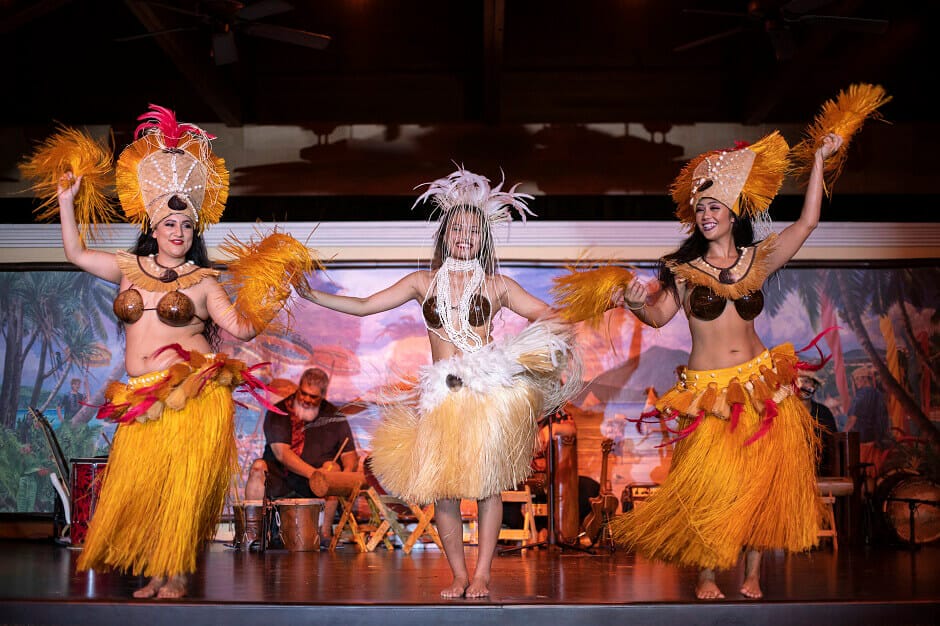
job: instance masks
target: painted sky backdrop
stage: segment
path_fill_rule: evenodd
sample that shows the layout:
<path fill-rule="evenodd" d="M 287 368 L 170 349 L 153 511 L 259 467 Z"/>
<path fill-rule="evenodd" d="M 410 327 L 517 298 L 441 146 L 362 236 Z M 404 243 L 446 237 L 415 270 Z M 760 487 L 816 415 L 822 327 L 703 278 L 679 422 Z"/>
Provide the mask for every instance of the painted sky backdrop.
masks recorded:
<path fill-rule="evenodd" d="M 785 269 L 769 279 L 764 290 L 768 304 L 756 322 L 757 332 L 768 346 L 790 341 L 800 348 L 825 327 L 817 294 L 832 292 L 843 371 L 830 364 L 822 371 L 826 383 L 819 395 L 839 417 L 843 403 L 838 384 L 845 371 L 871 360 L 845 317 L 846 306 L 856 308 L 878 358 L 883 358 L 890 347 L 883 331 L 884 318 L 894 330 L 893 349 L 909 354 L 912 339 L 925 343 L 936 367 L 938 332 L 936 267 L 893 269 Z M 616 494 L 626 483 L 660 480 L 668 467 L 668 451 L 656 448 L 664 433 L 646 426 L 640 429 L 626 420 L 643 411 L 647 386 L 662 394 L 674 381 L 674 367 L 684 363 L 691 345 L 687 322 L 681 314 L 660 330 L 638 325 L 632 314 L 611 310 L 598 331 L 582 326 L 577 337 L 585 366 L 585 392 L 576 400 L 580 474 L 598 477 L 601 439 L 608 435 L 617 441 L 610 467 Z M 392 311 L 365 318 L 342 315 L 299 299 L 292 305 L 292 328 L 275 336 L 265 335 L 245 344 L 226 341 L 221 349 L 249 362 L 272 361 L 264 376 L 278 383 L 294 383 L 305 368 L 315 364 L 333 375 L 328 397 L 338 404 L 372 399 L 377 388 L 430 362 L 429 343 L 418 303 L 412 302 Z M 44 403 L 61 377 L 56 397 L 68 390 L 68 378 L 81 377 L 96 403 L 110 376 L 123 375 L 123 338 L 111 314 L 90 302 L 70 302 L 69 315 L 103 321 L 94 339 L 109 350 L 111 359 L 84 370 L 64 365 L 43 381 L 39 404 Z M 403 267 L 334 268 L 313 278 L 318 286 L 337 293 L 362 297 L 389 286 L 415 268 Z M 243 466 L 247 467 L 263 448 L 262 412 L 252 398 L 243 394 L 238 397 L 249 406 L 238 411 L 238 434 Z M 552 278 L 565 271 L 560 267 L 504 264 L 501 270 L 544 301 L 551 301 Z M 927 376 L 912 357 L 904 359 L 903 384 L 931 417 L 937 418 L 936 388 L 923 382 Z M 0 471 L 40 473 L 44 459 L 41 440 L 28 444 L 22 423 L 19 429 L 6 427 L 37 460 L 31 466 L 0 464 Z M 27 354 L 22 368 L 20 414 L 31 396 L 40 360 L 37 341 Z M 351 415 L 358 447 L 365 454 L 375 422 L 373 413 L 367 410 Z M 493 322 L 493 336 L 514 334 L 524 327 L 525 320 L 505 309 Z M 896 284 L 898 272 L 905 274 L 910 292 L 893 303 L 888 297 L 877 300 L 874 296 Z M 0 493 L 0 510 L 13 510 L 16 493 Z M 837 297 L 837 280 L 861 291 L 851 297 Z M 20 476 L 7 476 L 0 484 L 8 492 L 20 489 Z M 94 444 L 98 453 L 107 450 L 106 437 L 113 427 L 105 426 Z M 52 335 L 53 352 L 68 354 L 65 338 Z M 56 427 L 55 400 L 47 403 L 46 414 Z M 902 299 L 913 336 L 909 337 L 899 304 Z M 30 273 L 0 275 L 0 279 L 15 282 Z M 653 278 L 653 268 L 639 268 L 638 272 L 644 280 Z M 822 343 L 827 354 L 833 350 L 833 335 Z M 13 311 L 3 310 L 5 332 Z M 100 288 L 116 295 L 116 287 L 103 283 Z M 53 364 L 48 357 L 42 368 L 48 372 Z M 67 301 L 74 293 L 57 294 Z M 25 319 L 26 330 L 35 322 Z M 0 454 L 17 454 L 4 448 Z"/>

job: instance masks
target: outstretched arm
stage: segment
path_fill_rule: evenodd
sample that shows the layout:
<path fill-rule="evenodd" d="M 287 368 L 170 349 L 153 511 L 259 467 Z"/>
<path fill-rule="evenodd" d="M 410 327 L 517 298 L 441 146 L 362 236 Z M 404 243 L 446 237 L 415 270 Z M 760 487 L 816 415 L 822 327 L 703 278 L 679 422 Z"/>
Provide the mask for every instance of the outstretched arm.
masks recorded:
<path fill-rule="evenodd" d="M 113 283 L 121 283 L 121 273 L 114 254 L 102 251 L 88 250 L 81 240 L 75 216 L 74 199 L 81 184 L 81 176 L 76 178 L 70 171 L 60 182 L 58 193 L 59 212 L 61 224 L 61 233 L 64 252 L 67 260 L 93 275 Z"/>
<path fill-rule="evenodd" d="M 326 293 L 318 290 L 301 288 L 296 291 L 300 296 L 309 301 L 332 310 L 361 317 L 393 309 L 404 304 L 410 300 L 423 298 L 423 294 L 420 288 L 420 272 L 412 272 L 391 286 L 369 296 L 363 297 L 346 296 Z"/>
<path fill-rule="evenodd" d="M 768 257 L 769 270 L 771 273 L 781 267 L 793 257 L 819 223 L 823 189 L 824 161 L 839 150 L 843 143 L 843 138 L 837 134 L 831 132 L 823 140 L 822 146 L 815 152 L 813 165 L 810 174 L 804 199 L 803 207 L 799 218 L 780 233 L 775 247 Z"/>
<path fill-rule="evenodd" d="M 660 328 L 670 321 L 679 311 L 679 304 L 669 291 L 659 287 L 659 282 L 645 283 L 635 277 L 620 294 L 615 294 L 612 300 L 617 306 L 621 306 L 629 310 L 642 322 L 655 328 Z"/>
<path fill-rule="evenodd" d="M 505 289 L 501 296 L 502 305 L 531 322 L 547 315 L 552 311 L 551 307 L 543 301 L 529 293 L 517 281 L 505 276 L 501 276 L 500 280 Z"/>

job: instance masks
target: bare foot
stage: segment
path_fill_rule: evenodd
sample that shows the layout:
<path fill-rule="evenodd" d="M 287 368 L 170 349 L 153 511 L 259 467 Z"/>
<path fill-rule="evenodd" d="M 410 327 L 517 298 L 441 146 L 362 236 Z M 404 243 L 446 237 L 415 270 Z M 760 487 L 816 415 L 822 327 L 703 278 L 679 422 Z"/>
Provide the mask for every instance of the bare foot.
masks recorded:
<path fill-rule="evenodd" d="M 465 597 L 470 598 L 474 598 L 489 597 L 489 592 L 488 586 L 489 580 L 487 579 L 480 579 L 474 578 L 470 585 L 466 588 Z"/>
<path fill-rule="evenodd" d="M 152 577 L 148 583 L 143 587 L 133 592 L 133 597 L 144 599 L 154 597 L 165 582 L 165 578 L 161 577 Z"/>
<path fill-rule="evenodd" d="M 697 598 L 706 600 L 721 599 L 725 597 L 715 582 L 714 572 L 710 570 L 703 570 L 700 574 L 698 583 L 696 587 L 696 594 Z"/>
<path fill-rule="evenodd" d="M 758 599 L 763 597 L 758 578 L 754 576 L 745 579 L 740 590 L 743 595 L 749 598 Z"/>
<path fill-rule="evenodd" d="M 178 598 L 183 597 L 186 593 L 186 579 L 185 575 L 177 575 L 170 578 L 159 590 L 157 597 L 160 598 Z"/>
<path fill-rule="evenodd" d="M 466 578 L 455 578 L 451 585 L 441 591 L 441 596 L 445 598 L 458 598 L 463 597 L 468 587 L 468 582 Z"/>
<path fill-rule="evenodd" d="M 758 550 L 748 550 L 745 559 L 745 578 L 740 591 L 744 596 L 754 599 L 762 598 L 763 594 L 759 582 L 761 554 Z"/>

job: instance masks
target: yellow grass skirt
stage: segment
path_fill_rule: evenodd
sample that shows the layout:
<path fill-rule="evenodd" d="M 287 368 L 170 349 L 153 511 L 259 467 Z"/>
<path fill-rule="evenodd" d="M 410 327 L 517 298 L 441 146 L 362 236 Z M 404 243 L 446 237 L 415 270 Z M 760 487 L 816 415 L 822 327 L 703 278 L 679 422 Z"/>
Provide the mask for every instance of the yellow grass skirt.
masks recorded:
<path fill-rule="evenodd" d="M 78 564 L 78 570 L 112 568 L 147 576 L 171 576 L 195 571 L 197 556 L 204 541 L 212 538 L 236 464 L 232 386 L 238 381 L 226 376 L 222 385 L 218 377 L 207 379 L 204 387 L 179 410 L 164 407 L 158 419 L 125 422 L 118 426 L 109 457 L 101 493 Z M 126 387 L 128 391 L 152 385 L 154 374 L 129 379 Z"/>
<path fill-rule="evenodd" d="M 635 509 L 614 519 L 610 525 L 614 541 L 651 559 L 700 568 L 727 569 L 735 566 L 743 549 L 803 551 L 815 546 L 822 510 L 815 483 L 815 464 L 819 444 L 814 433 L 812 418 L 793 392 L 796 359 L 791 345 L 776 347 L 739 366 L 711 371 L 684 371 L 683 380 L 659 400 L 656 407 L 665 415 L 678 415 L 680 431 L 700 423 L 675 445 L 669 476 L 657 491 Z M 768 405 L 773 405 L 777 415 L 768 420 Z M 735 402 L 728 402 L 729 393 L 739 405 L 739 411 L 733 411 Z M 738 412 L 733 429 L 730 416 Z"/>

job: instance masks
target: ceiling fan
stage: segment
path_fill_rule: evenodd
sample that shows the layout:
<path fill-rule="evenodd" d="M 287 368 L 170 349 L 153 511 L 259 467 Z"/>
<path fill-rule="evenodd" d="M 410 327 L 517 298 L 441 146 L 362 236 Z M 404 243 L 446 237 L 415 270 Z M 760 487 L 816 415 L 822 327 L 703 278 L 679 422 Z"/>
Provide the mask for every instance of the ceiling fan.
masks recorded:
<path fill-rule="evenodd" d="M 749 0 L 743 12 L 738 12 L 704 9 L 683 9 L 683 13 L 700 15 L 737 18 L 739 25 L 675 47 L 673 52 L 682 52 L 742 33 L 750 31 L 762 31 L 768 36 L 778 61 L 787 60 L 795 53 L 797 45 L 794 29 L 800 27 L 817 28 L 875 34 L 882 34 L 887 31 L 890 24 L 887 20 L 838 15 L 810 13 L 834 2 L 834 0 L 790 0 L 779 5 L 763 0 Z"/>
<path fill-rule="evenodd" d="M 137 35 L 115 39 L 121 42 L 153 37 L 176 32 L 209 30 L 211 37 L 211 54 L 217 66 L 236 63 L 239 59 L 235 34 L 267 39 L 318 50 L 326 48 L 332 38 L 328 35 L 257 21 L 261 19 L 293 10 L 293 5 L 283 0 L 259 0 L 250 4 L 232 0 L 209 0 L 193 2 L 190 8 L 149 0 L 137 0 L 138 2 L 160 10 L 195 18 L 191 24 L 184 24 Z"/>

